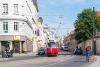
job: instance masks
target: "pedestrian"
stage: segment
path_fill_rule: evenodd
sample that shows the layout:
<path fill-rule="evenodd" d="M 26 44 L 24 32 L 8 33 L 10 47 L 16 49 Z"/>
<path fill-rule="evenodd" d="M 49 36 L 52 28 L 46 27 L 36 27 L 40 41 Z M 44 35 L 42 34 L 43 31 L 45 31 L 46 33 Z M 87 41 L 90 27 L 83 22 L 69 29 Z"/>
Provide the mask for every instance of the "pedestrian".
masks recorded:
<path fill-rule="evenodd" d="M 86 61 L 88 61 L 89 63 L 90 57 L 91 56 L 92 56 L 91 46 L 87 46 L 86 49 Z"/>
<path fill-rule="evenodd" d="M 78 46 L 77 46 L 74 51 L 74 54 L 77 55 L 78 53 L 77 54 L 78 48 Z"/>
<path fill-rule="evenodd" d="M 83 51 L 81 47 L 79 49 L 79 55 L 83 55 Z"/>

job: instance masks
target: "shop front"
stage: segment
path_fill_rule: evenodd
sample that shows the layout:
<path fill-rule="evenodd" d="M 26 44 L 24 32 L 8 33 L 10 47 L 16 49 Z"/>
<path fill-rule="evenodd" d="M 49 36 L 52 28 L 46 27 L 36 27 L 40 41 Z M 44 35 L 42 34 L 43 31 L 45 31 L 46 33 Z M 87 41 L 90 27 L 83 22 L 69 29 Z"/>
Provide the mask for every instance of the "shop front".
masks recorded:
<path fill-rule="evenodd" d="M 32 45 L 30 42 L 32 41 L 27 41 L 29 42 L 25 41 L 28 39 L 24 36 L 12 36 L 14 35 L 10 36 L 1 36 L 0 34 L 0 52 L 2 55 L 2 51 L 3 52 L 7 49 L 9 49 L 9 51 L 12 50 L 14 54 L 15 53 L 23 53 L 30 52 L 27 50 L 32 50 L 32 48 L 28 48 L 29 46 L 33 46 Z M 30 43 L 30 44 L 29 45 L 29 43 Z"/>

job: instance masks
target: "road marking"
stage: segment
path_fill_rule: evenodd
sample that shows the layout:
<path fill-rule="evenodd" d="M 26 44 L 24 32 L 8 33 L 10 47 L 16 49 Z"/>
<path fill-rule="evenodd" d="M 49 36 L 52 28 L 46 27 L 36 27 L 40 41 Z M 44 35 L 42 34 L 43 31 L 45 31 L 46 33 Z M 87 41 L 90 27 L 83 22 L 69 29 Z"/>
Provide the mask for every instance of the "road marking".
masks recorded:
<path fill-rule="evenodd" d="M 48 65 L 40 66 L 41 67 L 46 67 L 58 64 L 68 60 L 76 56 L 71 56 L 71 57 L 64 60 L 65 61 L 60 61 L 56 63 L 57 62 L 49 64 Z"/>

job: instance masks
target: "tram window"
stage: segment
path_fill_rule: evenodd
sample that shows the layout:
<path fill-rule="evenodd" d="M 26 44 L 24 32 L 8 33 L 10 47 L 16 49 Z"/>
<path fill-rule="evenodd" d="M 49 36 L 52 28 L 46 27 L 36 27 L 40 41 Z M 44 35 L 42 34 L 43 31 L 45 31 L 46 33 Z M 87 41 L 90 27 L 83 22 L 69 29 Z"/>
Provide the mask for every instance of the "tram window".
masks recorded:
<path fill-rule="evenodd" d="M 56 48 L 56 43 L 54 42 L 50 42 L 49 44 L 48 42 L 48 47 L 54 48 L 55 46 Z"/>

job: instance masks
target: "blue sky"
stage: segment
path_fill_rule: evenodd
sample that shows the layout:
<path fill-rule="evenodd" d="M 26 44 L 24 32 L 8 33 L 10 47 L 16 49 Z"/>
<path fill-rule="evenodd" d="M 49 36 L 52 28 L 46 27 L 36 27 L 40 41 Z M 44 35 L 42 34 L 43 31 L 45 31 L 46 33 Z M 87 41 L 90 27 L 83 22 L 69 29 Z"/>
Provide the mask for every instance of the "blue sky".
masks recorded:
<path fill-rule="evenodd" d="M 56 30 L 58 26 L 61 21 L 60 27 L 58 28 L 58 32 L 56 34 L 59 36 L 66 34 L 71 31 L 73 31 L 74 27 L 74 23 L 77 17 L 77 14 L 83 12 L 81 11 L 85 8 L 92 8 L 94 5 L 95 9 L 95 10 L 100 11 L 100 0 L 38 0 L 39 11 L 39 15 L 43 17 L 44 23 L 45 24 L 46 24 L 51 28 L 56 28 Z"/>

